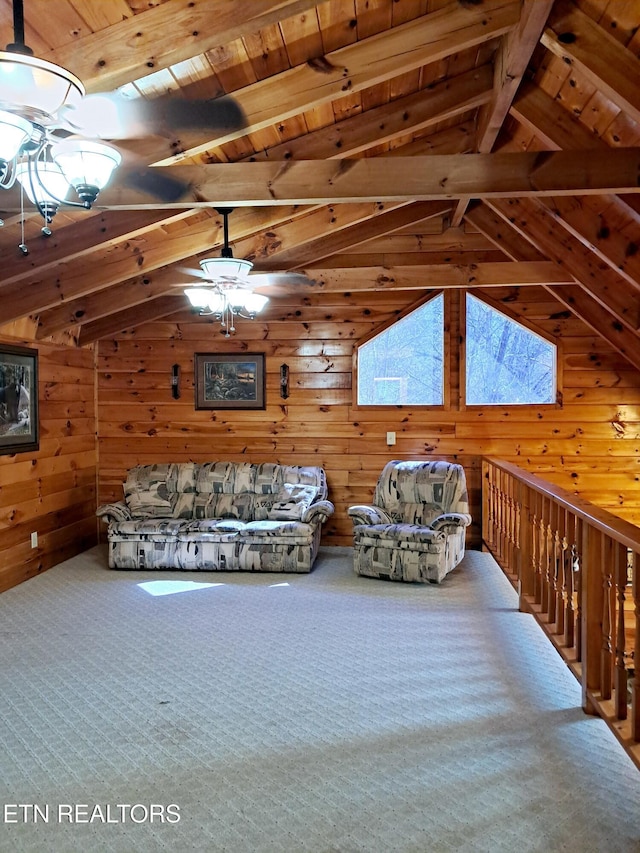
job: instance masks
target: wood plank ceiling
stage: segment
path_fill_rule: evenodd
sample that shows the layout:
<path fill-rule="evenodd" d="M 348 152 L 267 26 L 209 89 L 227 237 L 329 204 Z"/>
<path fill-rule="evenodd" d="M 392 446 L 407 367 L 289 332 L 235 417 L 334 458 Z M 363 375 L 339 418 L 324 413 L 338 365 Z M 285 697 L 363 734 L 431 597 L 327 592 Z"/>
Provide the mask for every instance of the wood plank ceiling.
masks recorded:
<path fill-rule="evenodd" d="M 59 63 L 80 76 L 89 93 L 123 87 L 127 93 L 149 99 L 168 93 L 207 99 L 231 93 L 246 113 L 245 127 L 216 135 L 165 129 L 152 136 L 117 142 L 128 168 L 150 164 L 185 187 L 170 203 L 130 187 L 120 176 L 90 212 L 61 209 L 54 220 L 52 237 L 42 237 L 38 216 L 22 218 L 14 191 L 0 193 L 0 291 L 4 324 L 30 317 L 39 339 L 72 340 L 83 346 L 155 318 L 186 314 L 184 266 L 195 267 L 199 258 L 220 253 L 223 225 L 215 207 L 234 206 L 229 225 L 234 256 L 252 259 L 256 271 L 304 270 L 314 282 L 294 287 L 303 299 L 309 292 L 515 285 L 543 285 L 567 310 L 577 315 L 636 367 L 640 362 L 640 0 L 328 0 L 317 5 L 307 0 L 99 0 L 55 0 L 25 0 L 25 39 L 37 56 Z M 0 27 L 5 42 L 12 42 L 11 2 L 1 0 Z M 265 289 L 274 304 L 292 289 L 281 287 Z M 30 250 L 25 257 L 17 248 L 24 239 Z"/>

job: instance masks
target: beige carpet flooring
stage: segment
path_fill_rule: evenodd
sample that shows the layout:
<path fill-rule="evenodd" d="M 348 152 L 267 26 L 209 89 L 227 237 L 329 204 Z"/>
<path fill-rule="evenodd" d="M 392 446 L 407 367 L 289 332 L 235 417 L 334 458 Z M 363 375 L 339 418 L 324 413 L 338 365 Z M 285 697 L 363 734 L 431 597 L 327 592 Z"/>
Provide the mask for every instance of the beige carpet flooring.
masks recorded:
<path fill-rule="evenodd" d="M 408 585 L 361 578 L 352 573 L 350 549 L 324 548 L 311 575 L 116 572 L 106 569 L 106 550 L 99 546 L 0 596 L 0 851 L 50 853 L 82 851 L 228 851 L 232 853 L 443 853 L 447 851 L 607 853 L 640 851 L 640 775 L 602 721 L 582 714 L 578 685 L 529 615 L 518 613 L 515 593 L 489 555 L 472 551 L 442 585 Z"/>

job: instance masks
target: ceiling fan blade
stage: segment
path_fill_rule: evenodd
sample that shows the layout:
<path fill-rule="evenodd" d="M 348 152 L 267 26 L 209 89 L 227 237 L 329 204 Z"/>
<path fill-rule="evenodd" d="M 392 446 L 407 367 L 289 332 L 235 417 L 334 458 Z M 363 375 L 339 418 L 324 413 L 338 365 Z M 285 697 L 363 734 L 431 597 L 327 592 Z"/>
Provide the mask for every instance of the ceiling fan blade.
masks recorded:
<path fill-rule="evenodd" d="M 252 273 L 249 277 L 252 287 L 259 287 L 283 285 L 294 286 L 302 286 L 312 284 L 314 280 L 303 274 L 292 272 L 284 272 L 280 273 Z"/>
<path fill-rule="evenodd" d="M 210 281 L 210 280 L 206 273 L 202 269 L 198 269 L 191 267 L 178 267 L 179 272 L 183 274 L 203 280 Z"/>
<path fill-rule="evenodd" d="M 245 116 L 239 104 L 230 96 L 208 99 L 188 100 L 176 95 L 165 95 L 149 100 L 142 98 L 127 98 L 117 92 L 86 95 L 77 105 L 68 105 L 61 110 L 60 117 L 74 131 L 90 137 L 115 140 L 154 135 L 173 135 L 179 130 L 212 131 L 228 131 L 242 128 L 246 122 Z"/>
<path fill-rule="evenodd" d="M 121 179 L 122 184 L 132 189 L 143 192 L 165 203 L 174 202 L 183 197 L 190 187 L 189 183 L 168 176 L 151 167 L 142 167 L 123 171 Z"/>

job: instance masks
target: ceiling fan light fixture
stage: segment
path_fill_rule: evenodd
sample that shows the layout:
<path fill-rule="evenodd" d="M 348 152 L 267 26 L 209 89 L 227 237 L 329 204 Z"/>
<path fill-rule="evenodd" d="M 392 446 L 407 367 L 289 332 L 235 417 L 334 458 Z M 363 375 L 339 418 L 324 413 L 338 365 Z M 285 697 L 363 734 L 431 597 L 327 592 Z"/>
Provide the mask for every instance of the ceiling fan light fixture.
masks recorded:
<path fill-rule="evenodd" d="M 33 56 L 33 52 L 24 42 L 24 13 L 22 0 L 13 0 L 14 41 L 0 51 L 0 189 L 10 189 L 18 179 L 26 195 L 46 221 L 41 233 L 50 236 L 49 224 L 61 204 L 89 209 L 121 160 L 120 154 L 109 146 L 79 139 L 61 141 L 60 130 L 65 127 L 64 115 L 78 109 L 85 95 L 85 87 L 75 74 L 56 64 Z M 70 185 L 74 187 L 80 200 L 70 200 L 66 198 Z M 23 218 L 21 250 L 25 255 Z"/>
<path fill-rule="evenodd" d="M 246 279 L 250 272 L 253 266 L 253 262 L 243 259 L 236 259 L 232 257 L 214 257 L 200 260 L 200 265 L 207 277 L 214 281 L 221 279 Z"/>
<path fill-rule="evenodd" d="M 6 50 L 0 52 L 0 107 L 41 123 L 50 123 L 53 115 L 62 107 L 78 103 L 85 93 L 84 85 L 75 75 L 58 65 L 29 55 Z"/>

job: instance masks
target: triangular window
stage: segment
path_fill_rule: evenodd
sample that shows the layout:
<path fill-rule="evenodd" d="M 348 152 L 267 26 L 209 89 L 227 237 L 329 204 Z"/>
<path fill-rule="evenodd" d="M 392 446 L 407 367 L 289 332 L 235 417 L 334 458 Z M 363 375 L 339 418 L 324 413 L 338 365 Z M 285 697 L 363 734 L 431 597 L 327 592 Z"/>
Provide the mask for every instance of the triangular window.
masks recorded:
<path fill-rule="evenodd" d="M 357 405 L 443 405 L 444 349 L 443 295 L 439 294 L 358 347 L 357 354 Z"/>
<path fill-rule="evenodd" d="M 466 303 L 466 404 L 471 405 L 499 405 L 556 403 L 556 377 L 557 349 L 554 344 L 468 293 Z"/>

